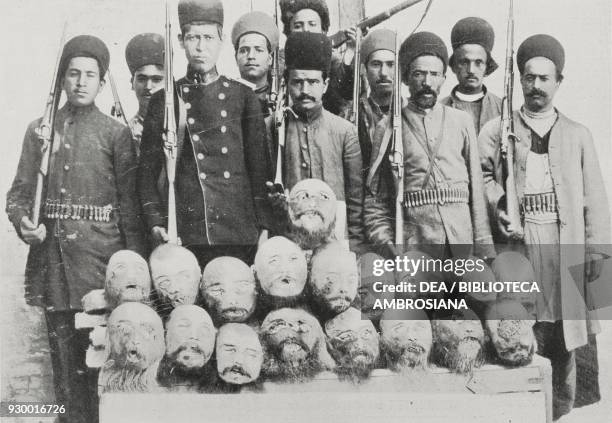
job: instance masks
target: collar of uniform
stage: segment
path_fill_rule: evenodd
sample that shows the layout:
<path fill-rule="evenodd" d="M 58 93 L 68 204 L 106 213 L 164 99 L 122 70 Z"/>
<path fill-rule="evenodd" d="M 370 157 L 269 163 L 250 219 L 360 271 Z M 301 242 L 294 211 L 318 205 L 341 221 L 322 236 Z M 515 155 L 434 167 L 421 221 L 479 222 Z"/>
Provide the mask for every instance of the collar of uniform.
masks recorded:
<path fill-rule="evenodd" d="M 423 116 L 428 116 L 435 112 L 437 112 L 441 109 L 442 105 L 438 102 L 437 101 L 433 108 L 427 110 L 423 110 L 419 108 L 415 105 L 413 101 L 409 100 L 407 105 L 404 109 L 418 114 L 419 114 Z"/>
<path fill-rule="evenodd" d="M 201 73 L 197 72 L 190 66 L 188 66 L 187 71 L 185 78 L 188 84 L 192 84 L 207 85 L 211 83 L 216 82 L 221 77 L 215 66 L 215 72 L 216 76 L 213 78 L 208 76 L 209 80 L 205 80 L 207 79 L 206 75 L 202 75 Z"/>
<path fill-rule="evenodd" d="M 258 95 L 263 94 L 267 94 L 269 89 L 269 85 L 267 84 L 259 88 L 255 88 L 254 91 L 254 93 Z"/>
<path fill-rule="evenodd" d="M 309 112 L 303 114 L 301 113 L 296 113 L 300 121 L 306 124 L 311 124 L 319 120 L 321 117 L 323 113 L 323 107 L 321 104 L 321 107 L 319 107 Z"/>
<path fill-rule="evenodd" d="M 93 111 L 97 110 L 97 107 L 94 102 L 89 105 L 85 106 L 76 107 L 69 103 L 66 103 L 65 110 L 68 114 L 79 115 L 85 115 L 90 113 Z"/>
<path fill-rule="evenodd" d="M 466 102 L 474 102 L 483 99 L 487 94 L 487 89 L 485 85 L 482 86 L 482 90 L 481 93 L 472 95 L 464 94 L 458 92 L 459 84 L 452 89 L 451 94 L 451 99 Z M 464 95 L 462 96 L 469 98 L 467 99 L 463 99 L 459 97 L 459 95 Z M 473 96 L 475 98 L 474 100 L 470 100 L 468 99 Z"/>

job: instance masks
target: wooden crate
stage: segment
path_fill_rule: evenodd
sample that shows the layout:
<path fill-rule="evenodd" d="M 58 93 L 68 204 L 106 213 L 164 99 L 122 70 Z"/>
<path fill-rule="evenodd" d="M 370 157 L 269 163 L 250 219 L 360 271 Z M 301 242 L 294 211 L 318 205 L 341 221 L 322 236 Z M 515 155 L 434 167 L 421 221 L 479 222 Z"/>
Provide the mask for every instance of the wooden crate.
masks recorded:
<path fill-rule="evenodd" d="M 159 394 L 106 394 L 102 396 L 100 406 L 100 423 L 172 422 L 229 423 L 233 422 L 298 423 L 326 422 L 349 423 L 380 421 L 387 423 L 403 422 L 442 423 L 457 422 L 494 423 L 525 422 L 532 423 L 551 422 L 552 410 L 551 371 L 549 361 L 537 355 L 532 364 L 524 367 L 510 369 L 494 365 L 486 365 L 476 370 L 472 376 L 457 375 L 440 368 L 409 377 L 403 377 L 385 370 L 376 370 L 368 381 L 357 385 L 338 381 L 334 375 L 325 373 L 308 383 L 300 384 L 264 383 L 265 393 L 250 393 L 209 395 L 165 393 Z"/>

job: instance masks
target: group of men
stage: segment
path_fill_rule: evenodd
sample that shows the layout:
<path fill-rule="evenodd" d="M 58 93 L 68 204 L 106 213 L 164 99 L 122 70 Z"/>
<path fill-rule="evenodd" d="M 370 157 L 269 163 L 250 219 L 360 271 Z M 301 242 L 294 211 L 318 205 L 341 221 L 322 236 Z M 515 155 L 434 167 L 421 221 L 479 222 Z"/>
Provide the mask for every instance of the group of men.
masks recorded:
<path fill-rule="evenodd" d="M 221 0 L 179 0 L 179 38 L 189 64 L 185 75 L 174 84 L 178 132 L 175 187 L 178 233 L 182 245 L 193 251 L 202 267 L 218 256 L 235 256 L 251 264 L 258 244 L 280 231 L 278 203 L 267 189 L 280 165 L 284 186 L 289 189 L 302 180 L 310 178 L 325 180 L 338 200 L 336 238 L 347 238 L 351 249 L 359 254 L 371 249 L 397 255 L 395 231 L 396 182 L 389 158 L 392 97 L 399 81 L 393 81 L 394 66 L 411 94 L 400 113 L 404 147 L 403 247 L 417 246 L 438 257 L 452 257 L 469 252 L 487 259 L 495 256 L 494 240 L 504 243 L 509 237 L 500 128 L 501 100 L 486 88 L 482 81 L 498 67 L 491 55 L 494 39 L 493 27 L 481 18 L 462 18 L 451 30 L 452 56 L 440 36 L 418 31 L 404 40 L 396 57 L 395 31 L 374 29 L 360 42 L 361 63 L 355 64 L 355 29 L 347 31 L 349 40 L 342 56 L 334 52 L 326 34 L 331 21 L 325 0 L 288 0 L 280 2 L 285 44 L 282 74 L 288 96 L 283 147 L 277 143 L 271 68 L 279 42 L 279 30 L 270 16 L 256 11 L 242 16 L 234 25 L 230 36 L 242 81 L 218 74 L 216 64 L 223 43 L 224 15 Z M 139 34 L 128 43 L 125 54 L 140 108 L 127 127 L 99 111 L 94 100 L 104 86 L 110 58 L 105 43 L 93 36 L 79 35 L 65 44 L 58 71 L 59 85 L 68 99 L 55 115 L 54 136 L 39 226 L 30 220 L 41 156 L 36 120 L 27 128 L 17 174 L 7 198 L 7 212 L 20 237 L 31 246 L 26 269 L 27 302 L 45 307 L 58 402 L 66 402 L 87 385 L 82 334 L 74 329 L 74 316 L 85 293 L 103 286 L 106 263 L 115 251 L 127 248 L 146 256 L 154 245 L 168 241 L 165 176 L 164 91 L 164 39 L 158 34 Z M 565 55 L 562 45 L 549 35 L 531 35 L 519 47 L 516 59 L 525 103 L 512 115 L 517 135 L 514 171 L 525 236 L 526 252 L 550 298 L 535 329 L 541 353 L 552 359 L 555 384 L 555 418 L 570 411 L 575 393 L 574 350 L 586 344 L 593 326 L 585 315 L 564 321 L 565 307 L 578 307 L 567 302 L 568 266 L 558 248 L 561 244 L 584 244 L 587 264 L 582 285 L 597 277 L 597 252 L 588 247 L 609 243 L 609 210 L 591 134 L 585 127 L 567 118 L 552 105 L 563 78 Z M 363 66 L 370 90 L 360 98 L 353 99 L 353 66 Z M 339 116 L 348 101 L 359 101 L 359 119 L 355 125 Z M 438 99 L 449 66 L 459 81 L 448 98 Z M 89 405 L 72 401 L 75 411 Z M 557 249 L 540 249 L 538 244 L 554 245 Z"/>

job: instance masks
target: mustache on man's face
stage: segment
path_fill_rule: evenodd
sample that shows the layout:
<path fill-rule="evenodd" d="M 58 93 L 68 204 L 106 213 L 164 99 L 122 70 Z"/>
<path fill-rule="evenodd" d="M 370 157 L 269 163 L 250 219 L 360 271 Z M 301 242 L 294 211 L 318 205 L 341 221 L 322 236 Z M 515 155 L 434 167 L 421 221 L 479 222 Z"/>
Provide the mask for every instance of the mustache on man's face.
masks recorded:
<path fill-rule="evenodd" d="M 299 102 L 306 100 L 311 100 L 309 101 L 315 102 L 316 100 L 315 98 L 307 94 L 303 94 L 305 93 L 301 94 L 297 97 L 296 101 Z"/>
<path fill-rule="evenodd" d="M 527 95 L 528 97 L 532 97 L 536 96 L 547 97 L 547 94 L 543 91 L 540 90 L 536 88 L 533 88 Z"/>
<path fill-rule="evenodd" d="M 252 378 L 251 374 L 242 366 L 238 365 L 234 365 L 230 367 L 226 367 L 222 372 L 223 376 L 231 372 L 232 373 L 237 373 L 249 378 Z"/>
<path fill-rule="evenodd" d="M 387 83 L 391 83 L 394 82 L 390 79 L 385 77 L 382 77 L 375 82 L 378 84 Z"/>
<path fill-rule="evenodd" d="M 427 87 L 420 90 L 416 93 L 415 97 L 418 97 L 429 94 L 430 95 L 434 95 L 432 96 L 437 97 L 437 93 L 432 89 L 428 87 Z"/>

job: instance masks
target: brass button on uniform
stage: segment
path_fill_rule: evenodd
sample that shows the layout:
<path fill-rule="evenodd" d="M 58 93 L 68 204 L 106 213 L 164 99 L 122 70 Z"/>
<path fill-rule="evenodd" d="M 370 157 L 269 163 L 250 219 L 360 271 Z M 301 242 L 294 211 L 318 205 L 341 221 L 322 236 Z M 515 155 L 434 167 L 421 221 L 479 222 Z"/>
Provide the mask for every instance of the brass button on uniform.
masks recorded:
<path fill-rule="evenodd" d="M 67 149 L 70 149 L 71 147 L 71 145 L 67 143 L 63 146 Z"/>
<path fill-rule="evenodd" d="M 206 174 L 203 172 L 199 174 L 200 179 L 205 180 L 206 178 Z"/>
<path fill-rule="evenodd" d="M 194 118 L 191 117 L 187 119 L 188 123 L 190 124 L 194 124 L 195 122 Z"/>
<path fill-rule="evenodd" d="M 61 194 L 65 194 L 66 193 L 66 189 L 65 188 L 61 188 L 60 191 Z"/>
<path fill-rule="evenodd" d="M 200 137 L 196 134 L 192 136 L 192 139 L 195 141 L 199 141 L 200 139 Z"/>
<path fill-rule="evenodd" d="M 227 82 L 223 82 L 223 86 L 227 88 L 228 86 L 229 88 L 229 83 Z"/>
<path fill-rule="evenodd" d="M 224 93 L 220 93 L 218 96 L 218 97 L 220 100 L 224 100 L 225 98 L 226 97 Z"/>
<path fill-rule="evenodd" d="M 64 168 L 65 171 L 67 171 L 71 168 L 70 167 L 69 165 L 65 165 Z"/>
<path fill-rule="evenodd" d="M 307 166 L 307 164 L 306 163 L 302 163 L 301 167 L 302 166 L 304 168 L 308 167 Z"/>
<path fill-rule="evenodd" d="M 223 117 L 227 117 L 227 111 L 225 110 L 221 110 L 220 115 Z"/>
<path fill-rule="evenodd" d="M 227 171 L 225 171 L 224 174 L 223 173 L 225 179 L 229 179 L 230 177 L 230 173 Z"/>
<path fill-rule="evenodd" d="M 191 104 L 188 102 L 185 103 L 185 107 L 187 110 L 191 109 Z"/>
<path fill-rule="evenodd" d="M 224 154 L 227 154 L 228 150 L 228 148 L 226 147 L 222 147 L 221 151 L 223 155 Z"/>
<path fill-rule="evenodd" d="M 185 87 L 187 86 L 183 87 L 183 91 L 184 93 L 188 93 L 189 91 L 189 87 Z"/>
<path fill-rule="evenodd" d="M 203 160 L 204 158 L 204 154 L 200 153 L 199 154 L 198 152 L 197 157 L 199 160 Z"/>
<path fill-rule="evenodd" d="M 227 128 L 224 124 L 220 129 L 222 133 L 226 133 L 227 129 Z"/>

